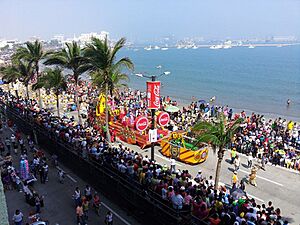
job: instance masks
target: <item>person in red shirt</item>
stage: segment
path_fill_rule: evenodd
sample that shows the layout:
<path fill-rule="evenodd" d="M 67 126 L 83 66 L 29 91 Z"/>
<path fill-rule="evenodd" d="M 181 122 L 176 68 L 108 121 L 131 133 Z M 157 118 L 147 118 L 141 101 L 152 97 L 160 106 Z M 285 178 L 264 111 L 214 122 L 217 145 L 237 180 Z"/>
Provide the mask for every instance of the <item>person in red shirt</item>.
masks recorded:
<path fill-rule="evenodd" d="M 218 214 L 216 212 L 210 219 L 209 217 L 210 225 L 219 225 L 221 221 Z"/>

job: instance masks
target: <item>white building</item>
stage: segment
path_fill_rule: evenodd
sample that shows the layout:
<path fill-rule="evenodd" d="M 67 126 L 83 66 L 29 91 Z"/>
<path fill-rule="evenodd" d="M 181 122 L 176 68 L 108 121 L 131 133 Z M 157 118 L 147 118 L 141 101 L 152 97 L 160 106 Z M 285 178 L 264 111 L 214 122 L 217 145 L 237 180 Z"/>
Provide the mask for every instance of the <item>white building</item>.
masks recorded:
<path fill-rule="evenodd" d="M 79 34 L 81 35 L 77 38 L 77 41 L 80 41 L 82 43 L 88 43 L 90 42 L 92 37 L 99 38 L 100 40 L 104 40 L 107 35 L 107 37 L 109 36 L 109 32 L 103 31 L 102 30 L 99 34 L 95 32 L 87 33 L 83 34 Z"/>
<path fill-rule="evenodd" d="M 64 35 L 55 35 L 52 39 L 52 40 L 57 41 L 60 43 L 63 43 L 64 41 Z"/>

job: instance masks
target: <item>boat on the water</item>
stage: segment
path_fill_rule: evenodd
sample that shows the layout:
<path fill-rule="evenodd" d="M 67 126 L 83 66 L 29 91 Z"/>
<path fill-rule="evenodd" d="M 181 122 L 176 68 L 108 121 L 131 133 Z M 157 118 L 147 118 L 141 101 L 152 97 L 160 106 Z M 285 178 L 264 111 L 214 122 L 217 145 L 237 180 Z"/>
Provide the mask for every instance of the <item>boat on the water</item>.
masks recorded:
<path fill-rule="evenodd" d="M 222 49 L 224 47 L 221 45 L 214 45 L 210 46 L 210 49 Z"/>
<path fill-rule="evenodd" d="M 248 48 L 251 49 L 255 48 L 255 46 L 251 45 L 250 44 Z"/>
<path fill-rule="evenodd" d="M 163 47 L 160 49 L 164 51 L 167 50 L 169 49 L 166 47 Z"/>
<path fill-rule="evenodd" d="M 229 49 L 233 47 L 230 45 L 224 45 L 223 48 L 225 49 Z"/>
<path fill-rule="evenodd" d="M 152 46 L 151 45 L 148 47 L 143 48 L 148 51 L 152 50 Z"/>

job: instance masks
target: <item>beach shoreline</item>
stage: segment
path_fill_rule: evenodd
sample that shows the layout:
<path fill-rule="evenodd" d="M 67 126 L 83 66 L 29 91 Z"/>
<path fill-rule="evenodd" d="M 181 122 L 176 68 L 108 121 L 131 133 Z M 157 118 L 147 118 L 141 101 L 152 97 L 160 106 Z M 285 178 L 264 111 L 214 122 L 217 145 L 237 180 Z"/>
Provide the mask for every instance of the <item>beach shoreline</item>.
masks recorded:
<path fill-rule="evenodd" d="M 300 114 L 299 112 L 299 117 L 290 116 L 286 115 L 283 115 L 271 112 L 264 112 L 257 110 L 248 109 L 246 108 L 244 109 L 236 107 L 231 107 L 231 105 L 226 104 L 221 104 L 218 102 L 210 103 L 209 100 L 203 99 L 204 100 L 211 105 L 222 106 L 226 106 L 228 105 L 228 108 L 232 108 L 233 110 L 233 114 L 240 113 L 243 111 L 245 111 L 246 115 L 249 116 L 253 113 L 260 115 L 263 115 L 265 119 L 270 120 L 270 119 L 274 121 L 274 120 L 279 118 L 284 119 L 285 119 L 288 121 L 292 121 L 298 123 L 296 124 L 300 124 Z M 183 107 L 188 108 L 192 102 L 193 96 L 191 96 L 190 101 L 188 104 L 188 100 L 182 100 L 179 98 L 175 96 L 169 95 L 163 95 L 161 96 L 165 97 L 169 96 L 172 100 L 177 102 L 177 105 L 181 110 Z M 128 87 L 132 90 L 138 90 L 142 91 L 142 90 L 132 87 Z M 145 89 L 144 93 L 146 91 Z"/>

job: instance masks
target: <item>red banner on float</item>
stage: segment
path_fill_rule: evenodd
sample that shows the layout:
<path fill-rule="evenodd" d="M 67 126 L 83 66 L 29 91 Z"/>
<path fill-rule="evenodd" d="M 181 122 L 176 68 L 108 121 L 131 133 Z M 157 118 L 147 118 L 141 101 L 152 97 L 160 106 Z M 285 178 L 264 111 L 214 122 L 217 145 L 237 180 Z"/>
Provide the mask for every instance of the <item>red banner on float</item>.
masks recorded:
<path fill-rule="evenodd" d="M 159 109 L 160 107 L 160 81 L 147 81 L 147 97 L 148 109 Z"/>

